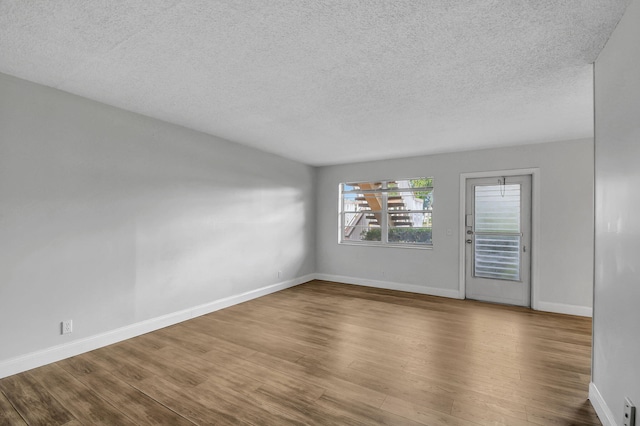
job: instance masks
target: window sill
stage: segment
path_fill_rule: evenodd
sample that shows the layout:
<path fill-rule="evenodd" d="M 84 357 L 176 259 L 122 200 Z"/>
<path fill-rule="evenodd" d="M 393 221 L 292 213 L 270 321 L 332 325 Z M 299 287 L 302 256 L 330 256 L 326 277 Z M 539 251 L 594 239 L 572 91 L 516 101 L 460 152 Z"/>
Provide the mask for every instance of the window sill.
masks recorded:
<path fill-rule="evenodd" d="M 419 250 L 433 250 L 433 244 L 409 245 L 411 244 L 379 244 L 368 242 L 348 242 L 342 241 L 337 243 L 340 245 L 359 246 L 387 248 L 416 249 Z"/>

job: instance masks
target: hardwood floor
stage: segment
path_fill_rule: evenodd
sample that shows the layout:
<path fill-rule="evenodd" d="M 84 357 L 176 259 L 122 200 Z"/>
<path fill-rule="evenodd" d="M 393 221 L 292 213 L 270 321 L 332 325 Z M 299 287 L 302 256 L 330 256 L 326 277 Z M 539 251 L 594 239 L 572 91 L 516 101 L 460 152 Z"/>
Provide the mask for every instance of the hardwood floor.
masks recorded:
<path fill-rule="evenodd" d="M 0 424 L 60 425 L 127 424 L 143 425 L 240 424 L 269 425 L 308 424 L 359 425 L 385 424 L 392 425 L 600 425 L 587 397 L 590 372 L 591 319 L 536 312 L 526 309 L 455 300 L 318 281 L 314 281 L 114 345 L 0 380 Z"/>

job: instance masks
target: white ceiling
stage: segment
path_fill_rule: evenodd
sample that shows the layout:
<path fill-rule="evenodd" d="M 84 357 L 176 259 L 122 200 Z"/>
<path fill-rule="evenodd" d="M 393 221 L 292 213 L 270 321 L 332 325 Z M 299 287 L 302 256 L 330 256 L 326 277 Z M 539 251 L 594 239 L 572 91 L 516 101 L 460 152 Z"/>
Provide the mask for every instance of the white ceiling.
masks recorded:
<path fill-rule="evenodd" d="M 593 131 L 591 66 L 621 16 L 629 0 L 513 0 L 509 1 L 391 0 L 0 0 L 0 72 L 9 74 L 314 165 L 321 165 L 479 148 L 590 137 Z"/>

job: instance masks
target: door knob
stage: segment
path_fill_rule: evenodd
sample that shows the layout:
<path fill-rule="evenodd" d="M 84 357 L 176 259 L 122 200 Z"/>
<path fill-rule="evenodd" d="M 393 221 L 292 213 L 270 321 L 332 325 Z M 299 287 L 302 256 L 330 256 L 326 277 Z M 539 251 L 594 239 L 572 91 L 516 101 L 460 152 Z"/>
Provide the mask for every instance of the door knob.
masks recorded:
<path fill-rule="evenodd" d="M 471 239 L 467 239 L 466 242 L 467 244 L 471 244 L 472 242 L 472 240 Z"/>

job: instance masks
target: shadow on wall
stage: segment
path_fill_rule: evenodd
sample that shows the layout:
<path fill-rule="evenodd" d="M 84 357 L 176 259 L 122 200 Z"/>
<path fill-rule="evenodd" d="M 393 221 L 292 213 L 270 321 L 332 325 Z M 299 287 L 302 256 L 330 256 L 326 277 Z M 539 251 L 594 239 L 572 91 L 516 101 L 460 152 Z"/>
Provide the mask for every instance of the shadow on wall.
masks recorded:
<path fill-rule="evenodd" d="M 58 330 L 61 319 L 74 320 L 73 339 L 80 339 L 148 319 L 262 287 L 313 272 L 313 168 L 189 130 L 25 83 L 25 93 L 19 92 L 21 100 L 46 92 L 40 103 L 23 108 L 31 117 L 8 117 L 7 137 L 0 139 L 3 159 L 0 175 L 0 321 L 21 325 L 1 328 L 0 341 L 12 343 L 0 346 L 0 360 L 65 343 Z"/>

